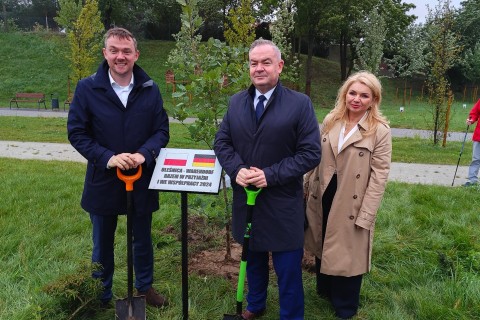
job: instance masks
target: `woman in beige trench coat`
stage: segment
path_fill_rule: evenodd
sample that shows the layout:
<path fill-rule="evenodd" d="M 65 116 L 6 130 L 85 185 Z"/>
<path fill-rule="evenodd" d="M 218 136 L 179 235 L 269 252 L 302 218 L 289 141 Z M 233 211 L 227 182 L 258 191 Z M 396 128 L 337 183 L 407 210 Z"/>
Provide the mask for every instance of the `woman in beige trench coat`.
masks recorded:
<path fill-rule="evenodd" d="M 307 214 L 308 226 L 305 236 L 305 248 L 316 256 L 317 292 L 322 296 L 330 300 L 338 318 L 347 319 L 355 315 L 358 309 L 360 288 L 363 274 L 370 271 L 372 246 L 376 214 L 381 202 L 386 184 L 390 167 L 392 146 L 391 141 L 391 133 L 387 120 L 379 111 L 381 100 L 381 84 L 375 76 L 368 72 L 359 72 L 349 77 L 339 90 L 335 107 L 325 118 L 321 130 L 322 157 L 319 166 L 305 175 L 305 194 L 307 201 Z"/>

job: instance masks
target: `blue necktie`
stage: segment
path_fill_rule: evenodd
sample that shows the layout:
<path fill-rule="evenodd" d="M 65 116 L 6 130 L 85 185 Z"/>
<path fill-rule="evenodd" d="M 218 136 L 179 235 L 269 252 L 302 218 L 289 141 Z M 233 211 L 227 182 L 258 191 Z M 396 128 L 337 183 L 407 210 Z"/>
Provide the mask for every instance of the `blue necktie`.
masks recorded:
<path fill-rule="evenodd" d="M 258 102 L 255 109 L 256 117 L 257 121 L 259 120 L 261 116 L 264 111 L 264 100 L 266 100 L 266 98 L 264 95 L 260 95 L 258 98 Z"/>

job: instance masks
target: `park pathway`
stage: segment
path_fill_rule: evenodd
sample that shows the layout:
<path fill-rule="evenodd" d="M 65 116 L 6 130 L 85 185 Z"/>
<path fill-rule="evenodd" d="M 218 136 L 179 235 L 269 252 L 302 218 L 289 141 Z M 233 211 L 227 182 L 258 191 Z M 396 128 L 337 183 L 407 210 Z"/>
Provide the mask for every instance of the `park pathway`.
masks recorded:
<path fill-rule="evenodd" d="M 69 144 L 37 142 L 0 141 L 0 157 L 9 158 L 41 160 L 52 160 L 82 162 L 86 164 L 86 160 Z M 410 183 L 427 184 L 451 186 L 457 164 L 447 165 L 421 164 L 409 163 L 401 163 L 395 162 L 391 164 L 389 180 L 394 181 Z M 0 116 L 17 116 L 40 117 L 67 117 L 68 113 L 62 111 L 38 110 L 20 110 L 0 108 Z M 395 137 L 408 137 L 431 138 L 431 132 L 426 130 L 416 130 L 392 128 L 392 135 Z M 459 166 L 455 178 L 454 186 L 459 186 L 465 182 L 468 170 L 468 166 Z M 448 140 L 453 141 L 462 141 L 465 137 L 465 133 L 459 132 L 449 133 Z M 466 136 L 469 142 L 471 139 L 471 132 Z M 463 154 L 464 157 L 471 157 L 471 154 Z M 170 119 L 172 123 L 178 121 Z"/>

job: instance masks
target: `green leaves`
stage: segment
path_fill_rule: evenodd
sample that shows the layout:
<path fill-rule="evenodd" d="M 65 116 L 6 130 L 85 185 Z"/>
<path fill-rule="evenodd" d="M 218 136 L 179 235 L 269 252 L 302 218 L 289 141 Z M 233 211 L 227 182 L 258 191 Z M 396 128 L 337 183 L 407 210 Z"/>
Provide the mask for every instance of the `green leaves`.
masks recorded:
<path fill-rule="evenodd" d="M 432 58 L 429 62 L 429 71 L 427 75 L 427 86 L 429 91 L 432 108 L 434 139 L 434 144 L 437 144 L 437 132 L 443 130 L 445 135 L 448 129 L 449 113 L 451 101 L 447 104 L 447 95 L 451 95 L 450 88 L 450 84 L 447 73 L 458 59 L 461 51 L 461 47 L 459 41 L 460 36 L 453 31 L 454 19 L 454 13 L 448 0 L 439 4 L 427 19 L 426 30 L 430 45 Z"/>
<path fill-rule="evenodd" d="M 183 124 L 188 127 L 192 140 L 196 142 L 204 142 L 210 149 L 221 118 L 225 112 L 229 97 L 236 92 L 247 87 L 249 83 L 249 79 L 246 66 L 246 58 L 248 50 L 244 45 L 230 46 L 220 40 L 211 38 L 206 42 L 200 42 L 201 38 L 198 34 L 199 27 L 204 23 L 198 14 L 197 1 L 193 0 L 188 2 L 182 9 L 182 29 L 175 35 L 176 41 L 176 47 L 171 52 L 168 59 L 168 66 L 173 70 L 177 83 L 176 92 L 172 94 L 174 109 L 174 118 L 182 122 L 186 119 L 194 117 L 198 119 L 192 124 Z"/>
<path fill-rule="evenodd" d="M 240 0 L 240 6 L 235 8 L 230 9 L 229 13 L 227 17 L 227 21 L 224 25 L 225 30 L 224 33 L 225 38 L 228 44 L 234 46 L 240 46 L 249 47 L 251 43 L 255 40 L 255 29 L 254 31 L 255 20 L 253 14 L 252 5 L 251 0 Z"/>
<path fill-rule="evenodd" d="M 71 51 L 68 57 L 71 62 L 71 66 L 73 74 L 73 79 L 77 81 L 91 74 L 96 63 L 97 57 L 102 47 L 101 40 L 104 29 L 101 19 L 97 0 L 86 0 L 84 7 L 81 9 L 79 17 L 73 24 L 73 28 L 67 32 Z"/>
<path fill-rule="evenodd" d="M 365 20 L 357 22 L 362 36 L 362 38 L 357 40 L 356 47 L 356 51 L 358 58 L 355 63 L 356 70 L 366 70 L 371 72 L 374 74 L 378 74 L 379 67 L 383 56 L 385 38 L 387 33 L 386 23 L 382 14 L 375 7 L 367 16 Z"/>

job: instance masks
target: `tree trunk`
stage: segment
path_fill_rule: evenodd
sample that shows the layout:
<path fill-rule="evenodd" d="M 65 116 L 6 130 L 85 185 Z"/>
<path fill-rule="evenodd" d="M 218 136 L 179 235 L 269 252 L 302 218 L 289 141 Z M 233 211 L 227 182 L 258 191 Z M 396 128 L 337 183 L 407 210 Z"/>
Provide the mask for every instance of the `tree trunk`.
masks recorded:
<path fill-rule="evenodd" d="M 340 36 L 339 46 L 340 54 L 340 59 L 341 77 L 341 81 L 342 81 L 346 80 L 347 76 L 347 51 L 345 37 L 343 31 Z"/>
<path fill-rule="evenodd" d="M 345 56 L 346 64 L 348 68 L 346 71 L 346 78 L 351 75 L 353 68 L 354 70 L 354 61 L 356 58 L 356 53 L 355 49 L 353 45 L 349 45 L 349 44 L 346 39 L 345 42 L 346 54 Z M 350 58 L 349 58 L 347 53 L 349 49 L 350 51 Z"/>
<path fill-rule="evenodd" d="M 110 2 L 107 2 L 105 5 L 103 17 L 103 23 L 105 30 L 109 30 L 112 26 L 112 17 L 111 17 L 113 9 L 112 10 L 112 6 Z"/>
<path fill-rule="evenodd" d="M 48 18 L 48 13 L 45 13 L 45 23 L 47 33 L 49 31 Z"/>
<path fill-rule="evenodd" d="M 9 30 L 8 29 L 7 15 L 5 2 L 3 2 L 3 15 L 4 25 L 4 29 L 5 33 L 8 33 Z"/>
<path fill-rule="evenodd" d="M 309 97 L 311 93 L 311 89 L 312 71 L 311 72 L 312 66 L 313 48 L 314 38 L 311 36 L 309 36 L 308 41 L 308 46 L 307 50 L 308 52 L 306 70 L 306 77 L 305 94 Z"/>
<path fill-rule="evenodd" d="M 451 107 L 453 100 L 453 94 L 451 90 L 450 89 L 447 105 L 446 116 L 445 120 L 445 124 L 444 128 L 443 135 L 442 147 L 446 147 L 446 142 L 449 126 L 449 122 Z"/>
<path fill-rule="evenodd" d="M 231 216 L 229 213 L 229 204 L 227 190 L 226 181 L 224 172 L 223 171 L 221 175 L 222 187 L 223 185 L 222 191 L 224 199 L 225 209 L 225 234 L 226 248 L 226 252 L 225 259 L 228 260 L 232 259 L 231 250 L 230 223 L 231 225 Z"/>
<path fill-rule="evenodd" d="M 438 143 L 438 135 L 440 123 L 440 118 L 441 106 L 442 105 L 437 103 L 435 107 L 434 120 L 434 124 L 433 137 L 434 145 L 437 145 Z"/>

